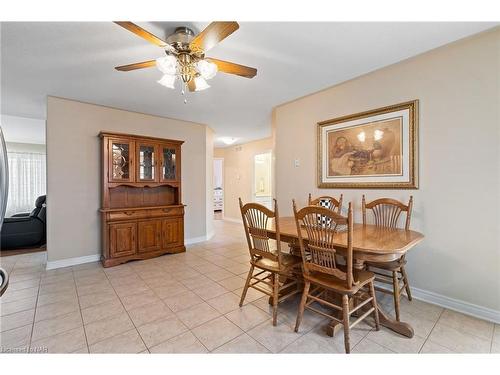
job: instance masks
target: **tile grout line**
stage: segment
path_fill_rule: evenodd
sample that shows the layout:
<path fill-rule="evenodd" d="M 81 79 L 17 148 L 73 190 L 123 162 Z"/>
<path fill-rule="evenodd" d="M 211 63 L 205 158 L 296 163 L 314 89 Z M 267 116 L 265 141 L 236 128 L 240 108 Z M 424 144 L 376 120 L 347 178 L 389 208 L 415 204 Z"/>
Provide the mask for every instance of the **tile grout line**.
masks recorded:
<path fill-rule="evenodd" d="M 232 341 L 235 340 L 240 337 L 246 334 L 254 340 L 256 341 L 255 339 L 246 333 L 247 332 L 242 330 L 243 332 L 241 334 L 218 346 L 212 350 L 211 351 L 209 350 L 208 352 L 212 354 L 214 354 L 214 351 Z M 199 341 L 204 345 L 200 340 L 197 341 Z M 261 345 L 263 344 L 258 343 Z M 208 350 L 208 348 L 206 349 Z M 194 336 L 194 333 L 193 334 Z M 196 338 L 196 335 L 195 336 Z"/>
<path fill-rule="evenodd" d="M 118 298 L 119 301 L 128 317 L 129 318 L 137 333 L 143 343 L 146 349 L 150 354 L 149 348 L 146 344 L 140 333 L 133 320 L 130 316 L 129 313 L 125 307 L 121 298 L 116 291 L 108 276 L 106 272 L 103 271 L 114 292 Z M 123 331 L 122 333 L 112 336 L 97 342 L 92 345 L 94 345 L 105 340 L 113 338 L 119 336 L 119 335 L 124 333 Z M 138 275 L 136 271 L 131 267 L 132 272 L 134 272 L 140 279 L 140 275 Z M 89 348 L 89 354 L 90 352 L 90 346 Z"/>
<path fill-rule="evenodd" d="M 75 285 L 76 292 L 80 315 L 82 322 L 82 327 L 84 334 L 87 351 L 90 355 L 90 347 L 89 349 L 87 334 L 85 328 L 85 323 L 83 317 L 82 310 L 80 302 L 80 300 L 78 292 L 78 286 L 76 285 L 76 281 L 73 267 L 72 270 L 72 272 Z"/>
<path fill-rule="evenodd" d="M 213 351 L 238 337 L 246 333 L 246 332 L 236 325 L 223 315 L 221 315 L 217 317 L 201 324 L 192 328 L 187 327 L 189 328 L 188 329 L 195 338 L 206 348 L 208 353 L 212 353 Z M 229 340 L 218 346 L 212 350 L 209 350 L 203 342 L 198 337 L 192 330 L 196 328 L 220 318 L 221 317 L 223 317 L 232 324 L 239 328 L 243 333 Z"/>
<path fill-rule="evenodd" d="M 41 274 L 40 276 L 38 290 L 36 298 L 34 311 L 33 316 L 32 328 L 31 331 L 30 338 L 28 346 L 28 354 L 30 351 L 33 339 L 34 327 L 35 325 L 36 315 L 38 304 L 38 300 L 40 295 L 41 283 Z"/>
<path fill-rule="evenodd" d="M 465 335 L 472 336 L 478 339 L 485 341 L 489 341 L 490 340 L 484 337 L 485 336 L 480 336 L 475 333 L 472 333 L 472 331 L 468 332 L 463 332 Z M 475 319 L 492 324 L 493 324 L 493 333 L 494 331 L 495 323 L 491 322 L 481 319 L 470 316 L 466 314 L 458 313 L 464 315 L 467 317 Z M 445 322 L 441 322 L 444 326 L 450 329 L 456 330 L 459 331 L 459 329 Z M 454 313 L 455 311 L 446 308 L 442 308 L 444 309 L 443 314 L 447 311 Z M 440 317 L 441 319 L 441 314 Z"/>
<path fill-rule="evenodd" d="M 199 339 L 192 330 L 192 328 L 188 327 L 178 316 L 176 312 L 172 311 L 160 296 L 155 292 L 153 288 L 149 286 L 145 280 L 138 274 L 139 278 L 141 278 L 152 291 L 155 296 L 160 299 L 160 300 L 175 316 L 187 329 L 187 331 L 154 345 L 155 346 L 159 345 L 166 342 L 187 332 L 190 332 L 202 346 L 206 349 L 208 353 L 212 353 Z M 182 283 L 182 281 L 176 280 L 174 281 L 178 282 L 191 292 L 193 292 Z M 199 325 L 193 328 L 193 329 L 197 327 L 216 319 L 220 317 L 218 317 L 213 319 Z M 187 266 L 197 272 L 198 274 L 202 275 L 202 273 L 192 267 Z M 197 304 L 193 306 L 200 305 L 198 304 L 206 303 L 210 306 L 206 301 L 202 299 L 204 301 Z M 194 307 L 192 306 L 177 312 L 179 312 L 184 311 L 188 309 Z M 151 353 L 148 346 L 146 346 L 147 350 Z M 160 320 L 161 318 L 154 321 L 155 322 Z M 225 316 L 222 314 L 221 316 Z M 141 338 L 142 340 L 142 335 Z"/>
<path fill-rule="evenodd" d="M 439 316 L 436 320 L 432 328 L 429 333 L 425 339 L 424 344 L 423 342 L 422 346 L 418 352 L 420 354 L 425 345 L 429 339 L 436 326 L 441 318 L 441 317 L 446 309 L 443 309 L 439 315 Z M 447 349 L 451 350 L 451 349 L 446 347 Z M 442 346 L 444 347 L 446 346 Z"/>
<path fill-rule="evenodd" d="M 318 323 L 311 328 L 305 332 L 301 334 L 295 339 L 283 348 L 277 353 L 272 353 L 275 354 L 282 353 L 283 351 L 284 350 L 301 338 L 312 331 L 315 328 L 321 324 L 324 324 L 324 322 L 319 322 L 321 323 Z M 250 335 L 253 338 L 257 341 L 254 337 Z M 292 330 L 293 333 L 294 331 L 293 327 Z M 288 322 L 292 324 L 294 323 L 290 322 Z M 296 333 L 298 334 L 298 332 L 295 332 Z"/>
<path fill-rule="evenodd" d="M 497 324 L 493 323 L 493 328 L 491 338 L 490 344 L 490 348 L 489 352 L 491 355 L 493 348 L 493 342 L 495 335 L 496 325 Z"/>

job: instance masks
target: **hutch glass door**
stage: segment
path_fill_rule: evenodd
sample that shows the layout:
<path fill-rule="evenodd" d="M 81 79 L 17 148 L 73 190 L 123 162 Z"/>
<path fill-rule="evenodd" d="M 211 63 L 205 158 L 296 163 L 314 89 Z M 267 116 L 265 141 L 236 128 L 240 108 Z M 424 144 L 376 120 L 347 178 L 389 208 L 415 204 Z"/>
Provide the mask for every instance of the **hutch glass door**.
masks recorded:
<path fill-rule="evenodd" d="M 109 166 L 108 177 L 110 182 L 134 182 L 134 177 L 133 158 L 134 142 L 129 140 L 111 139 L 113 140 L 109 140 L 108 149 Z"/>
<path fill-rule="evenodd" d="M 141 143 L 137 145 L 138 157 L 138 175 L 137 181 L 157 181 L 157 170 L 156 172 L 157 157 L 156 146 L 153 144 L 145 144 Z"/>
<path fill-rule="evenodd" d="M 162 165 L 161 166 L 161 181 L 178 181 L 178 169 L 179 169 L 177 157 L 179 154 L 179 150 L 177 146 L 171 145 L 162 145 L 161 148 Z"/>

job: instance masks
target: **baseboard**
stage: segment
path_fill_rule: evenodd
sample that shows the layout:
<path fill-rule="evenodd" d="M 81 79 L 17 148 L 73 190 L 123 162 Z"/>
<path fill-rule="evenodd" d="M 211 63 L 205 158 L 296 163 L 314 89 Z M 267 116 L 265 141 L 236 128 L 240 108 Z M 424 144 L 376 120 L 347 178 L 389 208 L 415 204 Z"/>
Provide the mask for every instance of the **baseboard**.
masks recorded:
<path fill-rule="evenodd" d="M 235 223 L 242 224 L 242 219 L 237 219 L 228 217 L 224 217 L 223 220 L 226 221 Z"/>
<path fill-rule="evenodd" d="M 53 261 L 48 261 L 46 265 L 46 270 L 50 270 L 54 269 L 67 267 L 87 263 L 99 261 L 101 256 L 99 253 L 94 255 L 71 258 Z M 213 231 L 204 236 L 196 237 L 185 240 L 185 245 L 188 245 L 209 240 L 215 235 Z"/>
<path fill-rule="evenodd" d="M 85 256 L 72 258 L 64 259 L 53 261 L 47 261 L 46 270 L 50 270 L 54 269 L 67 267 L 86 263 L 95 262 L 99 261 L 101 256 L 100 254 L 95 254 L 93 255 Z"/>
<path fill-rule="evenodd" d="M 419 288 L 411 287 L 412 297 L 416 299 L 445 308 L 481 319 L 499 324 L 500 324 L 500 311 L 484 307 L 464 301 L 452 298 L 433 292 L 425 290 Z M 389 290 L 391 290 L 391 288 L 384 285 L 379 287 Z"/>
<path fill-rule="evenodd" d="M 185 239 L 185 245 L 189 245 L 201 242 L 204 242 L 209 240 L 215 235 L 214 231 L 212 231 L 208 233 L 204 236 L 195 237 L 187 239 Z"/>

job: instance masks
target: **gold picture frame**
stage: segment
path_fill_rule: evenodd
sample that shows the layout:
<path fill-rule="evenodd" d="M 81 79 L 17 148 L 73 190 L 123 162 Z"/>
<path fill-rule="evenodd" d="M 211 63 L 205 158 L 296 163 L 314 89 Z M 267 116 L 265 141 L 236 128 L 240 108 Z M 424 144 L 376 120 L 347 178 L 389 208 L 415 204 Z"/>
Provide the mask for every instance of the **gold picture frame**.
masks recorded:
<path fill-rule="evenodd" d="M 317 125 L 317 184 L 319 188 L 378 189 L 418 189 L 418 100 L 414 100 L 320 122 Z"/>

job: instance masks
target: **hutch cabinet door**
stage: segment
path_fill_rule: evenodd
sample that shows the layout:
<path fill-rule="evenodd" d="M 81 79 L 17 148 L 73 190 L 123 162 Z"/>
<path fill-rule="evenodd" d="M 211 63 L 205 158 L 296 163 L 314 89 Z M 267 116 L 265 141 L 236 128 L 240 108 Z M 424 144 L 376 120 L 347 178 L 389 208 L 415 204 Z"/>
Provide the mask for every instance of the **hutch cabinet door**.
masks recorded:
<path fill-rule="evenodd" d="M 161 144 L 160 147 L 161 160 L 160 173 L 160 182 L 180 182 L 180 146 L 174 145 L 165 144 Z"/>
<path fill-rule="evenodd" d="M 134 157 L 135 141 L 128 139 L 109 139 L 107 152 L 108 162 L 108 182 L 134 182 L 134 167 L 133 163 Z"/>
<path fill-rule="evenodd" d="M 158 148 L 156 144 L 145 143 L 141 142 L 137 142 L 137 169 L 136 182 L 148 182 L 146 181 L 154 182 L 158 181 L 157 161 L 158 157 Z"/>
<path fill-rule="evenodd" d="M 138 249 L 139 253 L 147 252 L 152 251 L 156 251 L 161 249 L 161 230 L 162 224 L 161 220 L 149 220 L 145 221 L 138 221 L 138 235 L 139 233 Z"/>
<path fill-rule="evenodd" d="M 165 248 L 179 246 L 183 244 L 183 235 L 184 237 L 183 228 L 183 217 L 179 218 L 172 218 L 164 219 L 162 225 L 162 247 Z"/>
<path fill-rule="evenodd" d="M 133 255 L 136 253 L 136 241 L 137 223 L 120 223 L 116 224 L 109 224 L 109 243 L 110 253 L 111 257 L 119 257 Z"/>

